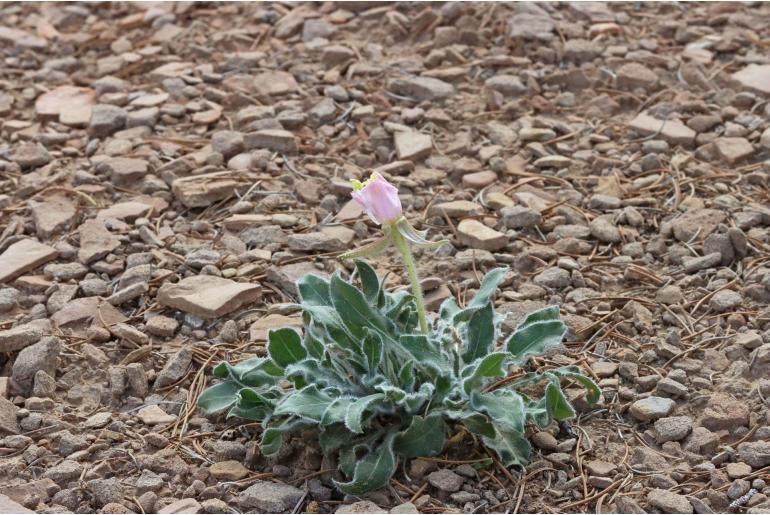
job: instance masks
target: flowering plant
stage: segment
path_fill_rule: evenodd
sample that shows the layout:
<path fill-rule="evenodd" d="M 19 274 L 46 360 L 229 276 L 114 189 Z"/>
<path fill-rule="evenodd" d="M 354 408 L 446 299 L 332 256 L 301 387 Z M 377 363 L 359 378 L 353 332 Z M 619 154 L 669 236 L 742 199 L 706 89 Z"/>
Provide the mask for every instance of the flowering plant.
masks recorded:
<path fill-rule="evenodd" d="M 286 436 L 304 429 L 316 429 L 322 451 L 337 458 L 339 473 L 334 485 L 345 494 L 357 495 L 385 486 L 401 460 L 442 453 L 451 433 L 476 435 L 505 466 L 526 464 L 531 447 L 525 435 L 527 422 L 542 427 L 575 414 L 562 389 L 562 381 L 584 385 L 589 403 L 599 400 L 599 388 L 574 365 L 540 372 L 512 373 L 512 367 L 524 367 L 530 357 L 561 341 L 567 329 L 558 317 L 557 305 L 528 314 L 499 346 L 501 315 L 495 312 L 492 298 L 508 269 L 494 268 L 484 277 L 474 297 L 461 308 L 452 297 L 444 301 L 435 320 L 428 321 L 409 244 L 436 245 L 410 226 L 402 214 L 396 190 L 379 175 L 355 186 L 354 197 L 374 221 L 383 224 L 385 236 L 376 243 L 342 256 L 372 255 L 393 243 L 404 258 L 413 292 L 388 291 L 373 269 L 362 260 L 355 260 L 358 286 L 334 272 L 329 280 L 310 274 L 297 281 L 303 315 L 302 334 L 288 327 L 268 332 L 267 357 L 257 357 L 234 365 L 224 362 L 214 367 L 214 376 L 225 380 L 203 391 L 197 403 L 206 412 L 227 411 L 228 415 L 262 422 L 261 452 L 268 457 L 277 454 Z"/>

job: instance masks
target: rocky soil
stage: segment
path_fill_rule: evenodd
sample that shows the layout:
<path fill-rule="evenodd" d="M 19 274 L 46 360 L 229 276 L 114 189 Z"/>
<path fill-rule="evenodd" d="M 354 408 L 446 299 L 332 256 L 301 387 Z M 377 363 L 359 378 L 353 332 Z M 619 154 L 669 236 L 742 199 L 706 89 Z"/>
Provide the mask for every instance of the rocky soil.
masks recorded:
<path fill-rule="evenodd" d="M 451 3 L 204 3 L 1 4 L 0 17 L 0 508 L 51 513 L 235 513 L 239 512 L 380 513 L 586 512 L 653 513 L 769 512 L 770 508 L 770 160 L 770 5 L 762 3 L 629 3 L 473 4 Z M 448 295 L 462 301 L 472 294 L 483 271 L 502 264 L 512 268 L 496 300 L 507 313 L 506 332 L 524 312 L 558 302 L 572 332 L 564 346 L 529 365 L 534 368 L 577 363 L 603 386 L 603 402 L 589 407 L 574 390 L 579 419 L 532 433 L 535 450 L 527 470 L 505 470 L 460 431 L 442 456 L 405 463 L 388 488 L 361 499 L 345 498 L 331 488 L 331 466 L 304 434 L 273 461 L 260 456 L 258 424 L 199 414 L 193 400 L 211 380 L 211 364 L 262 354 L 268 328 L 299 324 L 298 314 L 284 304 L 295 299 L 294 279 L 308 272 L 327 274 L 341 266 L 334 256 L 380 234 L 350 199 L 349 178 L 365 178 L 374 169 L 398 185 L 410 220 L 433 238 L 448 237 L 452 243 L 417 257 L 432 310 Z M 395 254 L 374 260 L 395 288 L 407 282 Z"/>

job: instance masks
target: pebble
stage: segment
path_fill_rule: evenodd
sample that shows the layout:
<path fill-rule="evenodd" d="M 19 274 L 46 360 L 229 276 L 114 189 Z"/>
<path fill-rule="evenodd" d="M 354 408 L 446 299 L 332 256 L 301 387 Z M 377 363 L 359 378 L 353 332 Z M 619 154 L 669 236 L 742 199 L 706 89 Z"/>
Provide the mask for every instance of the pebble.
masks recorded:
<path fill-rule="evenodd" d="M 642 422 L 648 422 L 668 416 L 675 407 L 675 401 L 667 398 L 651 396 L 647 398 L 639 400 L 633 403 L 630 408 L 630 412 L 633 417 Z"/>

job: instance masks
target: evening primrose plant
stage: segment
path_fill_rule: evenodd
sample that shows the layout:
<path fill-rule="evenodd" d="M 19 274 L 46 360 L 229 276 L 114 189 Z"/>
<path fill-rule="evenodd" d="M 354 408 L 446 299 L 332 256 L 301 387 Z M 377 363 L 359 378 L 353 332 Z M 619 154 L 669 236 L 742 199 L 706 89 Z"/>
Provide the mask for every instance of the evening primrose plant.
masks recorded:
<path fill-rule="evenodd" d="M 444 301 L 435 317 L 428 318 L 410 246 L 435 247 L 443 242 L 432 242 L 406 222 L 396 188 L 376 173 L 364 183 L 354 182 L 353 197 L 373 221 L 383 226 L 383 238 L 339 257 L 355 260 L 356 285 L 336 271 L 329 280 L 310 273 L 297 282 L 304 325 L 301 333 L 289 327 L 268 332 L 267 357 L 252 358 L 236 364 L 220 363 L 212 372 L 223 381 L 206 389 L 197 400 L 202 410 L 262 422 L 261 453 L 268 457 L 278 453 L 287 435 L 314 428 L 323 453 L 334 457 L 344 480 L 334 483 L 345 494 L 358 495 L 385 486 L 401 461 L 442 453 L 451 434 L 464 431 L 476 436 L 505 466 L 525 465 L 531 450 L 524 431 L 528 421 L 542 428 L 554 421 L 571 417 L 576 413 L 562 390 L 562 383 L 577 383 L 586 388 L 588 402 L 597 402 L 601 391 L 576 365 L 536 372 L 509 374 L 512 367 L 524 367 L 529 358 L 560 342 L 567 331 L 555 305 L 527 314 L 515 329 L 498 345 L 503 314 L 495 312 L 492 297 L 508 269 L 494 268 L 483 279 L 474 297 L 462 307 L 451 297 Z M 389 291 L 374 269 L 359 258 L 382 252 L 392 244 L 402 256 L 412 291 Z"/>

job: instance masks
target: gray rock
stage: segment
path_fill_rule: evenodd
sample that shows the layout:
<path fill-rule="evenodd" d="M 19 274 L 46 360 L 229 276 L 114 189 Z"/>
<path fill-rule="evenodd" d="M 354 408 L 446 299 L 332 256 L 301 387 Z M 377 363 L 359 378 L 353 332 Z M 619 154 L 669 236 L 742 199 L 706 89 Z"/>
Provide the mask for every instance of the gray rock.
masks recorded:
<path fill-rule="evenodd" d="M 91 137 L 105 137 L 125 128 L 127 121 L 128 115 L 126 110 L 116 106 L 108 104 L 98 104 L 93 107 L 90 121 L 88 127 L 88 132 Z"/>
<path fill-rule="evenodd" d="M 408 77 L 408 78 L 392 80 L 388 85 L 388 89 L 399 95 L 410 97 L 418 101 L 428 101 L 439 100 L 448 97 L 454 93 L 454 87 L 450 84 L 438 79 L 427 77 Z"/>
<path fill-rule="evenodd" d="M 214 151 L 220 153 L 227 159 L 240 153 L 245 149 L 243 134 L 239 132 L 226 130 L 224 131 L 217 131 L 212 136 L 211 144 Z"/>
<path fill-rule="evenodd" d="M 660 444 L 670 441 L 679 441 L 683 439 L 692 431 L 693 421 L 689 416 L 676 416 L 672 417 L 661 418 L 655 421 L 654 428 L 657 434 L 656 441 Z"/>
<path fill-rule="evenodd" d="M 101 507 L 111 503 L 120 503 L 123 499 L 123 490 L 120 481 L 115 477 L 105 479 L 96 479 L 88 482 L 88 486 L 91 492 L 93 499 L 97 506 Z"/>
<path fill-rule="evenodd" d="M 520 95 L 527 92 L 527 88 L 518 77 L 511 75 L 506 75 L 504 74 L 491 77 L 485 81 L 485 87 L 499 92 L 508 97 Z"/>
<path fill-rule="evenodd" d="M 639 400 L 633 403 L 630 408 L 630 412 L 633 417 L 642 422 L 647 422 L 668 416 L 675 407 L 675 403 L 672 399 L 652 396 L 647 398 Z"/>
<path fill-rule="evenodd" d="M 535 284 L 555 289 L 560 289 L 570 285 L 570 275 L 568 271 L 558 267 L 551 267 L 546 269 L 535 277 L 533 280 Z"/>
<path fill-rule="evenodd" d="M 684 260 L 684 269 L 686 273 L 691 274 L 698 271 L 714 267 L 720 264 L 722 258 L 720 253 L 715 252 L 704 256 L 690 258 Z"/>
<path fill-rule="evenodd" d="M 155 389 L 164 387 L 175 383 L 183 378 L 191 364 L 193 355 L 190 348 L 185 347 L 170 357 L 163 368 L 159 373 L 154 384 Z"/>
<path fill-rule="evenodd" d="M 4 313 L 11 310 L 15 307 L 18 300 L 19 295 L 19 291 L 14 288 L 0 288 L 0 313 Z"/>
<path fill-rule="evenodd" d="M 434 487 L 444 492 L 453 493 L 459 491 L 465 481 L 463 477 L 448 469 L 441 469 L 431 473 L 427 477 L 428 482 Z"/>
<path fill-rule="evenodd" d="M 609 218 L 603 216 L 595 219 L 590 222 L 589 227 L 592 236 L 604 243 L 616 243 L 620 242 L 622 238 L 619 230 Z"/>
<path fill-rule="evenodd" d="M 51 162 L 53 158 L 46 148 L 39 143 L 27 142 L 20 145 L 12 155 L 10 158 L 22 168 L 34 168 L 46 165 Z"/>
<path fill-rule="evenodd" d="M 42 328 L 37 325 L 37 322 L 33 322 L 0 331 L 0 353 L 6 352 L 14 352 L 22 349 L 37 342 L 41 339 L 43 332 Z"/>
<path fill-rule="evenodd" d="M 78 479 L 83 470 L 82 465 L 75 461 L 69 460 L 65 460 L 60 463 L 50 468 L 43 473 L 42 477 L 50 479 L 61 486 L 65 485 L 70 482 Z"/>
<path fill-rule="evenodd" d="M 267 481 L 258 481 L 240 494 L 239 499 L 241 507 L 248 509 L 256 509 L 266 513 L 283 513 L 292 510 L 305 493 L 298 488 L 289 485 Z"/>
<path fill-rule="evenodd" d="M 738 451 L 742 460 L 756 469 L 770 465 L 770 441 L 758 441 L 754 442 L 745 442 L 738 445 Z"/>
<path fill-rule="evenodd" d="M 12 368 L 12 380 L 26 397 L 32 392 L 35 374 L 40 370 L 44 370 L 49 376 L 55 377 L 57 361 L 62 345 L 61 340 L 56 337 L 44 337 L 37 343 L 21 350 Z"/>
<path fill-rule="evenodd" d="M 709 302 L 709 306 L 716 311 L 721 313 L 724 312 L 729 311 L 739 306 L 743 300 L 741 294 L 735 291 L 727 289 L 719 291 L 713 295 Z"/>
<path fill-rule="evenodd" d="M 693 508 L 688 499 L 683 495 L 678 494 L 665 490 L 656 488 L 649 491 L 647 495 L 647 501 L 653 506 L 665 513 L 676 514 L 693 514 Z"/>
<path fill-rule="evenodd" d="M 185 264 L 195 269 L 199 270 L 207 265 L 218 265 L 222 255 L 217 251 L 212 249 L 200 248 L 202 249 L 196 249 L 192 251 L 185 256 Z"/>
<path fill-rule="evenodd" d="M 542 217 L 540 213 L 533 209 L 521 206 L 504 207 L 500 212 L 502 216 L 505 227 L 512 229 L 517 229 L 534 227 L 538 225 L 542 222 Z"/>

